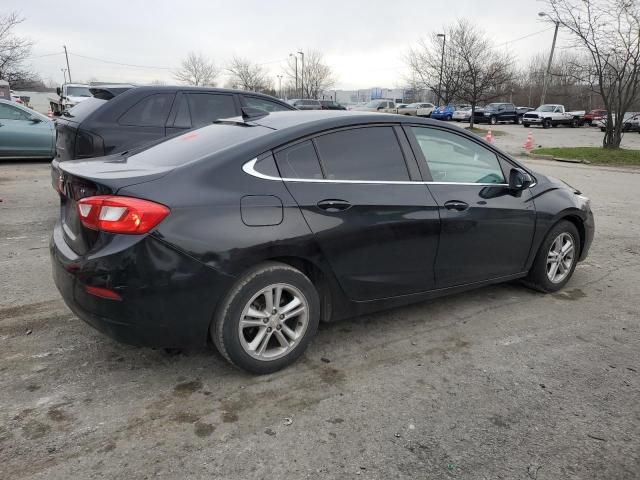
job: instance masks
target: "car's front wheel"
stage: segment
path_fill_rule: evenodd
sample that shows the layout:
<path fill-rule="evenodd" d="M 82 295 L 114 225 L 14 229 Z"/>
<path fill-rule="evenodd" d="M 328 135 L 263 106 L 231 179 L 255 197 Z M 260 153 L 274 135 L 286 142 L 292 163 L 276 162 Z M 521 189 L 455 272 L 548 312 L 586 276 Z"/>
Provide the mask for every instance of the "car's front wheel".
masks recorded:
<path fill-rule="evenodd" d="M 560 290 L 570 279 L 575 269 L 580 252 L 580 238 L 576 226 L 567 220 L 562 220 L 549 231 L 539 249 L 531 269 L 525 280 L 526 284 L 538 290 L 545 292 L 554 292 Z"/>
<path fill-rule="evenodd" d="M 492 125 L 496 125 L 497 123 L 497 118 L 495 116 L 491 116 L 490 119 L 490 124 Z"/>
<path fill-rule="evenodd" d="M 314 286 L 306 275 L 291 266 L 276 262 L 267 262 L 249 271 L 239 279 L 226 297 L 214 320 L 211 330 L 212 340 L 220 352 L 225 358 L 238 367 L 253 373 L 264 374 L 275 372 L 291 364 L 304 352 L 317 330 L 320 314 L 320 304 L 318 294 Z"/>

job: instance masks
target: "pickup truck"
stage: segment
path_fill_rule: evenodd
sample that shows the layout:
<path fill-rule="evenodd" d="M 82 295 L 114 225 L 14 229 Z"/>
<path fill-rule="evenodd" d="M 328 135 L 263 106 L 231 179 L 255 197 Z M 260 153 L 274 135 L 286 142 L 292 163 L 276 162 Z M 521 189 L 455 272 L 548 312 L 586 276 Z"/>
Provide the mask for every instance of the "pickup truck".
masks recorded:
<path fill-rule="evenodd" d="M 87 99 L 92 97 L 89 85 L 81 84 L 74 84 L 66 83 L 61 86 L 56 88 L 56 95 L 48 98 L 52 113 L 56 116 L 60 116 L 65 111 L 73 107 L 79 103 Z"/>
<path fill-rule="evenodd" d="M 532 125 L 540 125 L 544 128 L 555 127 L 559 125 L 566 125 L 572 127 L 578 127 L 584 124 L 585 111 L 565 111 L 564 105 L 554 104 L 543 104 L 533 111 L 525 113 L 522 118 L 522 125 L 526 128 Z"/>

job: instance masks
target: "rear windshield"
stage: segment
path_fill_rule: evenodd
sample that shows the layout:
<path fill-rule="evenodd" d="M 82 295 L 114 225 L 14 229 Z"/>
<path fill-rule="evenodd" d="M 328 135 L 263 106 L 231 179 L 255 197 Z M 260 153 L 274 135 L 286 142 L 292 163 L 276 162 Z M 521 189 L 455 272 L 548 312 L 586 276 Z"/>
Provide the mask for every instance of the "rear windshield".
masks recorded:
<path fill-rule="evenodd" d="M 80 123 L 101 106 L 107 101 L 95 98 L 88 98 L 70 109 L 64 112 L 63 116 L 75 122 Z"/>
<path fill-rule="evenodd" d="M 155 166 L 165 166 L 176 167 L 215 153 L 233 146 L 261 136 L 273 131 L 273 130 L 260 126 L 244 126 L 228 124 L 215 124 L 196 130 L 190 131 L 178 136 L 172 137 L 164 141 L 143 147 L 143 150 L 131 151 L 128 160 L 133 164 L 141 164 Z"/>

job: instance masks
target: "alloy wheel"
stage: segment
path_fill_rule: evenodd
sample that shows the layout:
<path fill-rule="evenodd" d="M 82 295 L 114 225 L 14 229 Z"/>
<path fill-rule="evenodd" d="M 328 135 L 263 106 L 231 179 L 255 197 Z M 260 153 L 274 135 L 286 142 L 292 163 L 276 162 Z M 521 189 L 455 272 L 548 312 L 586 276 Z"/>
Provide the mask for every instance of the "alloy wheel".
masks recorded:
<path fill-rule="evenodd" d="M 288 354 L 296 347 L 306 331 L 309 321 L 309 304 L 302 292 L 297 288 L 289 284 L 279 283 L 270 285 L 256 293 L 249 301 L 244 308 L 239 323 L 239 334 L 240 342 L 245 352 L 252 357 L 264 361 L 274 360 Z"/>
<path fill-rule="evenodd" d="M 563 232 L 553 241 L 550 247 L 547 258 L 547 278 L 553 283 L 562 283 L 570 273 L 572 268 L 575 256 L 575 243 L 573 238 L 569 233 Z"/>

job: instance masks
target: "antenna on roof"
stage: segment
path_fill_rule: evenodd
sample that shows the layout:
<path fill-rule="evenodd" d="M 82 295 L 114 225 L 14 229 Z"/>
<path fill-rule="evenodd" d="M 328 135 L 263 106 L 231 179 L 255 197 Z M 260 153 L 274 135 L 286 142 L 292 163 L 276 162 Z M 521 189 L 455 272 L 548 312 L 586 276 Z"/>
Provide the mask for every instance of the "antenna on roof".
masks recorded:
<path fill-rule="evenodd" d="M 250 107 L 242 107 L 241 110 L 242 114 L 242 118 L 245 122 L 247 121 L 256 120 L 265 116 L 269 115 L 269 112 L 258 108 Z"/>

